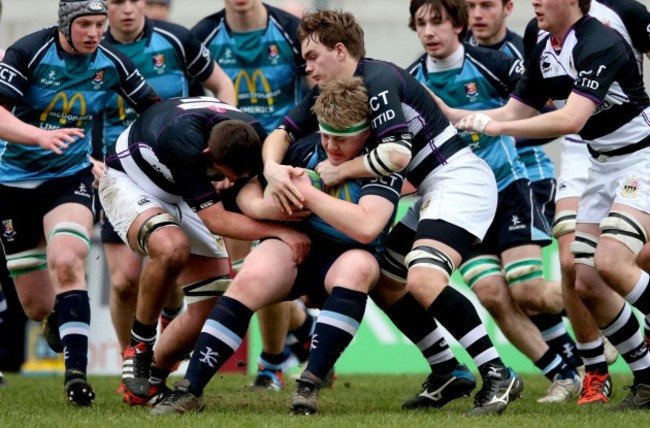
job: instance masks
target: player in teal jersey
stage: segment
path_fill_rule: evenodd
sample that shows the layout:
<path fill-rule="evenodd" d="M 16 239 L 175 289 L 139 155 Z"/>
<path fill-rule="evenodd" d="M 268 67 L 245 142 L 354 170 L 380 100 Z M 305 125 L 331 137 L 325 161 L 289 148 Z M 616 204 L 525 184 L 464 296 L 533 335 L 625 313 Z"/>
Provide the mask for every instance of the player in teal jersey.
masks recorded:
<path fill-rule="evenodd" d="M 164 21 L 167 21 L 168 19 L 171 7 L 171 0 L 145 0 L 145 8 L 144 12 L 146 16 L 152 19 Z"/>
<path fill-rule="evenodd" d="M 235 86 L 238 108 L 258 118 L 267 132 L 274 130 L 286 115 L 302 98 L 309 83 L 305 80 L 304 65 L 296 35 L 299 20 L 296 16 L 258 0 L 224 0 L 225 8 L 199 22 L 192 30 L 208 48 L 217 62 L 231 78 Z M 287 324 L 293 332 L 290 336 L 293 343 L 291 347 L 301 360 L 307 352 L 309 337 L 313 328 L 313 319 L 297 304 L 286 302 L 261 310 L 258 314 L 263 342 L 263 352 L 260 358 L 260 369 L 257 377 L 251 386 L 255 388 L 281 389 L 284 384 L 282 372 L 296 361 L 285 346 L 285 331 Z M 226 243 L 235 272 L 250 249 L 250 243 L 242 243 L 227 239 Z"/>
<path fill-rule="evenodd" d="M 550 233 L 533 197 L 523 163 L 519 160 L 512 137 L 503 136 L 494 137 L 464 131 L 461 135 L 469 146 L 490 165 L 497 181 L 499 201 L 495 218 L 483 242 L 475 248 L 460 267 L 463 278 L 491 314 L 508 339 L 533 361 L 552 384 L 550 391 L 561 391 L 542 401 L 563 401 L 578 395 L 581 384 L 572 360 L 565 363 L 561 356 L 545 344 L 541 334 L 526 315 L 541 313 L 559 313 L 562 309 L 562 300 L 558 282 L 554 290 L 546 286 L 541 268 L 541 246 L 550 242 Z M 447 104 L 471 110 L 498 107 L 504 104 L 523 72 L 523 63 L 499 52 L 463 44 L 468 18 L 464 0 L 412 0 L 410 7 L 410 28 L 415 30 L 426 52 L 410 69 L 411 74 L 424 84 Z"/>
<path fill-rule="evenodd" d="M 231 78 L 235 86 L 238 108 L 258 118 L 267 131 L 275 130 L 286 114 L 304 97 L 304 65 L 295 36 L 299 20 L 294 15 L 256 0 L 242 1 L 226 0 L 224 9 L 200 21 L 192 30 L 207 47 L 217 62 Z"/>
<path fill-rule="evenodd" d="M 9 48 L 0 66 L 0 104 L 9 108 L 18 119 L 45 130 L 59 130 L 55 134 L 64 135 L 59 128 L 66 126 L 82 127 L 85 135 L 69 146 L 63 142 L 37 147 L 0 140 L 2 156 L 0 162 L 0 215 L 3 225 L 2 243 L 6 252 L 8 268 L 14 278 L 17 291 L 26 313 L 32 319 L 41 320 L 49 316 L 56 302 L 58 306 L 57 319 L 52 319 L 52 328 L 59 331 L 65 358 L 65 392 L 69 402 L 83 406 L 91 405 L 96 395 L 86 379 L 90 309 L 85 277 L 84 260 L 88 253 L 92 225 L 93 179 L 89 156 L 91 147 L 89 133 L 94 118 L 99 115 L 113 93 L 120 92 L 139 113 L 160 100 L 155 91 L 147 84 L 129 59 L 108 46 L 100 44 L 106 23 L 107 5 L 105 1 L 82 1 L 60 0 L 58 26 L 41 30 L 23 37 Z"/>
<path fill-rule="evenodd" d="M 108 7 L 109 26 L 104 39 L 132 60 L 148 83 L 153 86 L 163 99 L 187 96 L 190 79 L 196 79 L 222 100 L 232 105 L 235 101 L 234 89 L 231 81 L 221 68 L 215 65 L 211 55 L 189 30 L 179 25 L 152 20 L 144 16 L 145 0 L 109 0 Z M 101 238 L 103 243 L 111 282 L 111 292 L 109 302 L 111 316 L 121 351 L 129 345 L 134 310 L 143 259 L 126 246 L 115 232 L 110 222 L 103 218 Z M 136 118 L 138 114 L 116 93 L 109 101 L 103 115 L 103 146 L 104 152 Z M 175 288 L 169 295 L 161 320 L 163 328 L 182 310 L 183 296 L 180 289 Z M 103 162 L 95 161 L 95 172 L 98 177 L 103 171 Z M 134 404 L 141 404 L 138 400 L 132 401 L 127 391 L 124 399 Z"/>

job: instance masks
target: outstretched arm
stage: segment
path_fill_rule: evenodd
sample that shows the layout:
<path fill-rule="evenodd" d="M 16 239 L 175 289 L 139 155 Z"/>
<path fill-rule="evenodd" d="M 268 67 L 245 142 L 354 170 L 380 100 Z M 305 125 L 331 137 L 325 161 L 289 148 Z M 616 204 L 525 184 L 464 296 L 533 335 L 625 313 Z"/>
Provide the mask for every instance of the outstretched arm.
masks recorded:
<path fill-rule="evenodd" d="M 455 126 L 460 129 L 465 129 L 484 133 L 488 135 L 508 135 L 516 138 L 525 137 L 533 138 L 554 137 L 578 133 L 584 126 L 596 106 L 594 101 L 586 97 L 573 93 L 569 97 L 565 106 L 560 109 L 533 117 L 516 120 L 500 120 L 495 117 L 489 117 L 489 111 L 483 113 L 473 113 L 460 120 Z M 513 103 L 525 104 L 512 99 L 508 104 Z"/>
<path fill-rule="evenodd" d="M 57 154 L 61 155 L 68 146 L 76 141 L 76 137 L 83 138 L 84 134 L 83 129 L 73 128 L 63 128 L 51 130 L 44 130 L 21 121 L 3 107 L 0 107 L 0 137 L 12 143 L 39 146 L 42 148 L 53 151 Z"/>

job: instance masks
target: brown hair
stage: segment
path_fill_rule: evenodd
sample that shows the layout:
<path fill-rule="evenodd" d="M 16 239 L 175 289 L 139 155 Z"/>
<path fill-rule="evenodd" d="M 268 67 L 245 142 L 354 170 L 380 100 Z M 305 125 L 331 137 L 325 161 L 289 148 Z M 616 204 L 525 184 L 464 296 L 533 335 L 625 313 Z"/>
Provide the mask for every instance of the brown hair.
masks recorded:
<path fill-rule="evenodd" d="M 589 12 L 591 4 L 591 0 L 579 0 L 578 3 L 579 7 L 583 14 L 587 14 Z"/>
<path fill-rule="evenodd" d="M 312 108 L 312 112 L 317 116 L 318 121 L 334 128 L 340 129 L 344 129 L 368 119 L 370 112 L 368 101 L 368 94 L 361 78 L 357 77 L 348 77 L 334 80 L 325 84 L 320 85 L 320 93 L 315 102 Z"/>
<path fill-rule="evenodd" d="M 465 39 L 467 32 L 469 17 L 467 3 L 463 0 L 411 0 L 409 8 L 410 15 L 408 23 L 409 28 L 416 32 L 416 13 L 421 7 L 426 6 L 430 11 L 434 13 L 436 19 L 440 22 L 444 22 L 445 18 L 449 20 L 454 28 L 462 27 L 462 32 L 457 36 L 462 43 Z"/>
<path fill-rule="evenodd" d="M 351 13 L 338 10 L 318 10 L 315 12 L 306 13 L 301 20 L 297 32 L 298 39 L 301 44 L 307 39 L 316 40 L 324 46 L 333 50 L 336 44 L 341 43 L 345 46 L 350 55 L 357 59 L 365 57 L 364 31 Z"/>
<path fill-rule="evenodd" d="M 255 173 L 261 170 L 262 161 L 261 154 L 261 141 L 259 136 L 252 125 L 243 121 L 231 119 L 219 122 L 211 129 L 208 141 L 208 145 L 211 161 L 215 163 L 224 165 L 230 168 L 236 175 L 243 175 L 249 173 Z"/>

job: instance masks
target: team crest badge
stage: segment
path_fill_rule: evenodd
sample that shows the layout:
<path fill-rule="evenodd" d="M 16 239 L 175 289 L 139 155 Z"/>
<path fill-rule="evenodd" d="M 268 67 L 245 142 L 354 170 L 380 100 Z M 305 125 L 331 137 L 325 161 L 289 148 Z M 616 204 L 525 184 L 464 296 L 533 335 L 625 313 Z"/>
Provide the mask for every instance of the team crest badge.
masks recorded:
<path fill-rule="evenodd" d="M 476 82 L 472 81 L 473 82 L 468 82 L 464 84 L 466 97 L 470 99 L 475 99 L 478 95 L 478 90 Z"/>
<path fill-rule="evenodd" d="M 13 223 L 12 219 L 8 219 L 6 220 L 2 220 L 3 232 L 3 236 L 8 239 L 9 239 L 13 238 L 16 234 L 15 229 L 14 231 Z"/>
<path fill-rule="evenodd" d="M 104 79 L 104 70 L 99 70 L 97 71 L 96 71 L 92 79 L 92 82 L 94 89 L 100 89 L 103 83 Z"/>
<path fill-rule="evenodd" d="M 104 78 L 104 71 L 102 70 L 100 70 L 96 72 L 93 78 L 93 83 L 98 84 L 102 83 Z"/>
<path fill-rule="evenodd" d="M 274 59 L 278 57 L 279 55 L 279 49 L 277 45 L 278 44 L 272 44 L 268 45 L 268 55 L 269 59 Z"/>
<path fill-rule="evenodd" d="M 165 59 L 164 54 L 160 53 L 159 53 L 152 56 L 153 66 L 157 69 L 159 69 L 164 68 L 165 64 Z"/>
<path fill-rule="evenodd" d="M 621 197 L 630 198 L 634 198 L 637 196 L 639 188 L 641 184 L 639 179 L 636 177 L 629 177 L 625 179 L 622 185 L 621 192 Z"/>

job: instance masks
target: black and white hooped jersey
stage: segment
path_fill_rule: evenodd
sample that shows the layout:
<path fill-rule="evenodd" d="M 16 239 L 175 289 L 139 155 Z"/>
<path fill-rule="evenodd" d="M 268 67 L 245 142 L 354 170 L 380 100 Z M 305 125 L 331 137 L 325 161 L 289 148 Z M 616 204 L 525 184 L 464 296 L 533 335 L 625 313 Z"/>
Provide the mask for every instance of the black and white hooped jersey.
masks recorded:
<path fill-rule="evenodd" d="M 218 123 L 229 120 L 241 120 L 252 125 L 263 142 L 267 135 L 256 118 L 240 111 L 232 106 L 212 97 L 190 97 L 165 100 L 147 110 L 136 119 L 128 130 L 128 138 L 119 138 L 116 145 L 111 147 L 106 158 L 106 166 L 125 172 L 142 187 L 153 195 L 169 202 L 178 202 L 183 198 L 195 212 L 208 207 L 222 200 L 211 183 L 213 176 L 207 172 L 208 163 L 204 154 L 211 129 Z"/>
<path fill-rule="evenodd" d="M 27 123 L 42 129 L 56 129 L 64 127 L 78 127 L 84 129 L 85 137 L 70 145 L 61 156 L 38 146 L 14 144 L 0 139 L 0 183 L 31 183 L 35 185 L 44 180 L 71 175 L 90 166 L 89 156 L 91 152 L 91 129 L 93 120 L 101 114 L 109 98 L 117 91 L 136 111 L 141 112 L 161 99 L 154 89 L 146 83 L 132 62 L 109 45 L 100 44 L 95 53 L 87 55 L 75 55 L 66 53 L 61 47 L 58 40 L 58 29 L 54 27 L 36 32 L 24 37 L 9 47 L 0 66 L 0 104 L 13 111 L 15 116 Z"/>
<path fill-rule="evenodd" d="M 558 108 L 562 108 L 572 92 L 590 99 L 597 104 L 591 116 L 579 134 L 594 152 L 607 152 L 634 144 L 650 140 L 650 101 L 643 85 L 643 79 L 631 48 L 617 32 L 605 26 L 597 19 L 587 15 L 576 22 L 565 36 L 563 45 L 559 46 L 554 38 L 549 35 L 533 48 L 526 73 L 513 93 L 513 97 L 541 111 L 548 98 L 552 99 Z"/>
<path fill-rule="evenodd" d="M 406 71 L 388 62 L 369 59 L 360 60 L 354 75 L 362 78 L 367 89 L 369 98 L 371 128 L 374 140 L 379 144 L 386 142 L 401 141 L 411 145 L 412 158 L 404 174 L 413 185 L 418 186 L 430 172 L 445 162 L 452 155 L 466 146 L 455 129 L 444 115 L 426 89 L 412 76 Z M 293 141 L 318 129 L 317 117 L 310 111 L 318 92 L 317 85 L 284 120 L 280 128 L 286 130 Z"/>
<path fill-rule="evenodd" d="M 643 55 L 650 50 L 650 13 L 645 5 L 635 0 L 592 0 L 588 15 L 598 19 L 605 25 L 617 31 L 632 47 L 640 69 L 643 70 Z M 524 38 L 525 52 L 529 53 L 534 45 L 549 34 L 545 31 L 539 30 L 536 19 L 532 19 L 527 26 Z"/>

